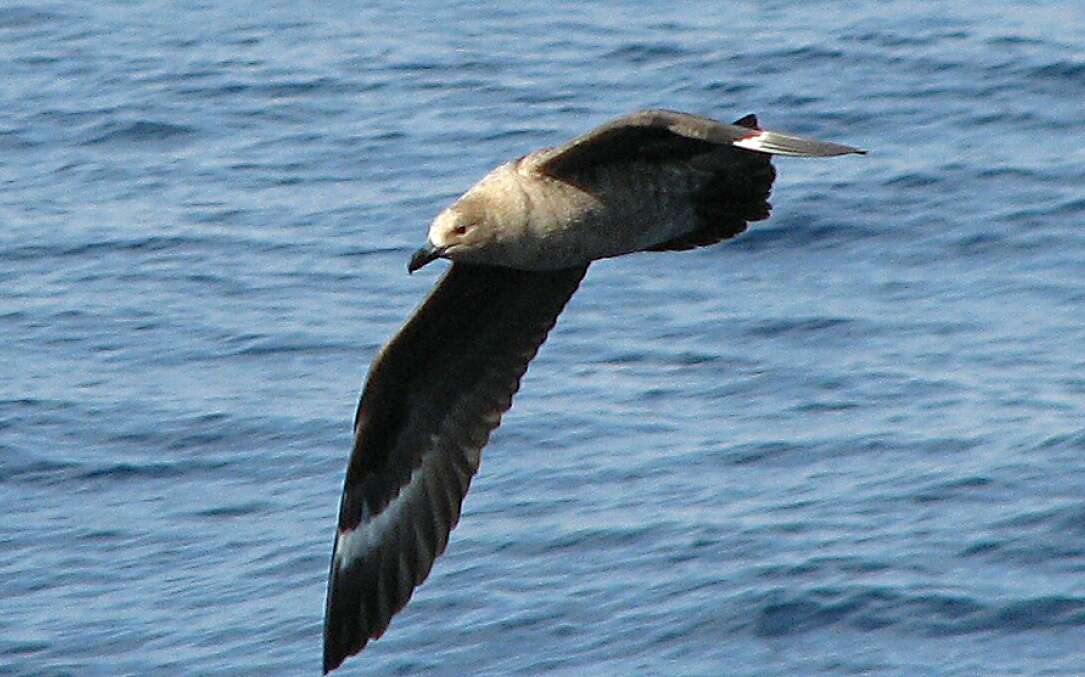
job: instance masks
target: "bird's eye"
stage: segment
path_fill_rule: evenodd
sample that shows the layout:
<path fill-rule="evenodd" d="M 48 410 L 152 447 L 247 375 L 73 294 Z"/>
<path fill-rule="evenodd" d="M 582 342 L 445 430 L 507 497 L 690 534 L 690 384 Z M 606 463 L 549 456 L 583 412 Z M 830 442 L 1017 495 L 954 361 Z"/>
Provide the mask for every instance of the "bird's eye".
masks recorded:
<path fill-rule="evenodd" d="M 466 234 L 470 227 L 466 225 L 459 225 L 453 228 L 454 234 L 458 236 L 462 236 Z"/>

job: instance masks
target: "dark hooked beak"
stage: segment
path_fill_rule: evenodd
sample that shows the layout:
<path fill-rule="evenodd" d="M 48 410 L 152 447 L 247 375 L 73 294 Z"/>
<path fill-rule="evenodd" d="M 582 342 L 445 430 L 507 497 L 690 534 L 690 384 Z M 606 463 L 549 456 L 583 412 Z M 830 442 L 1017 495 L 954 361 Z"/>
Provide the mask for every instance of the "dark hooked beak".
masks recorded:
<path fill-rule="evenodd" d="M 412 273 L 443 255 L 445 249 L 434 246 L 427 238 L 426 244 L 414 253 L 409 262 L 408 267 L 408 272 Z"/>

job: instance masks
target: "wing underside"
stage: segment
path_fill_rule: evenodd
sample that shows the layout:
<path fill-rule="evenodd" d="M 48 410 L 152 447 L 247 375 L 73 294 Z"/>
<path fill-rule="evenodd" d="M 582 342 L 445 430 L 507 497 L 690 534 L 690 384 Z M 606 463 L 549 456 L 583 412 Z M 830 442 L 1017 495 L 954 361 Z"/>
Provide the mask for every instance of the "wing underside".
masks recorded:
<path fill-rule="evenodd" d="M 459 518 L 462 501 L 480 461 L 481 449 L 509 406 L 525 370 L 588 268 L 533 272 L 458 263 L 453 265 L 404 328 L 385 346 L 371 368 L 356 416 L 354 445 L 345 482 L 329 576 L 324 633 L 324 672 L 330 671 L 384 632 L 392 616 L 405 605 L 416 587 L 424 581 Z"/>

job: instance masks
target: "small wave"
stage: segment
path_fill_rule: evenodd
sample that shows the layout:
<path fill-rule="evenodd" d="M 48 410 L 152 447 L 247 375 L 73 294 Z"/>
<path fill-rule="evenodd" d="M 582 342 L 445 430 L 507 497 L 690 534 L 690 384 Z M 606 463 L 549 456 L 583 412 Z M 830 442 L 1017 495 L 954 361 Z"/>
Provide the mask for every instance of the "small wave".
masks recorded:
<path fill-rule="evenodd" d="M 1085 198 L 1076 198 L 1059 204 L 1054 213 L 1065 215 L 1079 215 L 1085 211 Z"/>
<path fill-rule="evenodd" d="M 0 29 L 24 28 L 41 26 L 45 24 L 57 22 L 65 19 L 64 15 L 53 12 L 37 9 L 30 7 L 17 5 L 9 7 L 0 8 Z"/>
<path fill-rule="evenodd" d="M 809 317 L 778 320 L 769 320 L 760 322 L 745 331 L 748 335 L 760 338 L 774 338 L 792 334 L 798 334 L 821 333 L 831 329 L 834 333 L 839 333 L 841 329 L 858 324 L 855 320 L 846 318 L 824 317 Z"/>
<path fill-rule="evenodd" d="M 812 223 L 812 217 L 802 221 L 795 219 L 780 218 L 772 225 L 752 228 L 740 237 L 729 243 L 729 247 L 746 251 L 759 251 L 772 247 L 798 248 L 834 245 L 844 242 L 867 239 L 877 235 L 877 231 L 868 227 L 839 222 L 831 223 Z"/>
<path fill-rule="evenodd" d="M 19 130 L 0 130 L 0 150 L 11 151 L 23 150 L 35 147 L 41 144 L 26 138 Z"/>
<path fill-rule="evenodd" d="M 237 356 L 258 356 L 262 357 L 272 355 L 304 353 L 310 355 L 322 352 L 336 352 L 353 348 L 349 345 L 340 343 L 315 343 L 309 340 L 303 340 L 300 335 L 288 336 L 277 335 L 279 336 L 247 336 L 240 339 L 244 344 L 229 354 Z"/>
<path fill-rule="evenodd" d="M 1030 69 L 1027 74 L 1031 79 L 1047 81 L 1068 87 L 1073 90 L 1079 90 L 1085 87 L 1085 62 L 1059 61 Z"/>
<path fill-rule="evenodd" d="M 935 44 L 941 41 L 966 38 L 966 33 L 955 31 L 942 33 L 932 32 L 909 33 L 889 31 L 872 31 L 872 32 L 843 37 L 843 42 L 853 42 L 889 48 L 900 47 L 920 47 Z"/>
<path fill-rule="evenodd" d="M 892 177 L 882 183 L 883 186 L 891 188 L 924 189 L 937 185 L 945 181 L 945 177 L 932 173 L 907 173 Z"/>
<path fill-rule="evenodd" d="M 1018 632 L 1065 626 L 1085 626 L 1085 599 L 1071 596 L 1043 596 L 999 603 L 993 603 L 967 596 L 938 593 L 911 593 L 882 588 L 859 590 L 816 589 L 794 594 L 771 591 L 757 606 L 751 628 L 756 636 L 781 637 L 842 625 L 858 630 L 874 630 L 892 625 L 924 635 L 968 634 L 984 632 Z"/>
<path fill-rule="evenodd" d="M 329 78 L 319 78 L 314 80 L 304 81 L 291 81 L 265 84 L 252 87 L 252 92 L 257 95 L 273 99 L 279 99 L 305 96 L 322 91 L 335 91 L 335 81 Z"/>
<path fill-rule="evenodd" d="M 12 460 L 15 452 L 0 445 L 0 453 L 5 459 L 5 463 L 0 466 L 0 483 L 14 481 L 35 484 L 42 483 L 49 484 L 52 478 L 69 473 L 78 466 L 73 463 L 61 462 L 43 459 L 38 459 L 27 461 Z"/>
<path fill-rule="evenodd" d="M 0 260 L 19 261 L 29 261 L 50 258 L 72 258 L 77 259 L 94 256 L 109 252 L 162 252 L 188 248 L 206 247 L 217 240 L 199 237 L 151 235 L 151 236 L 90 242 L 64 246 L 26 245 L 0 251 Z"/>
<path fill-rule="evenodd" d="M 1036 448 L 1040 450 L 1060 450 L 1085 451 L 1085 430 L 1081 430 L 1076 432 L 1059 434 L 1050 436 L 1039 442 Z"/>
<path fill-rule="evenodd" d="M 147 120 L 141 120 L 125 124 L 110 123 L 99 128 L 96 134 L 82 144 L 88 146 L 108 144 L 135 144 L 158 143 L 167 141 L 176 142 L 196 135 L 197 130 L 187 126 Z"/>
<path fill-rule="evenodd" d="M 672 60 L 689 55 L 690 51 L 666 44 L 648 44 L 639 43 L 622 46 L 609 52 L 604 57 L 616 59 L 630 63 L 640 65 L 654 62 Z"/>
<path fill-rule="evenodd" d="M 989 500 L 987 494 L 974 491 L 986 488 L 993 484 L 992 480 L 986 477 L 978 476 L 972 476 L 939 483 L 931 487 L 917 492 L 910 497 L 912 501 L 920 504 L 935 503 L 950 500 L 959 502 L 970 496 L 977 501 L 984 501 Z"/>
<path fill-rule="evenodd" d="M 224 461 L 216 462 L 198 462 L 187 461 L 183 462 L 134 463 L 124 462 L 101 465 L 85 469 L 76 476 L 77 480 L 139 481 L 147 479 L 157 479 L 183 477 L 189 476 L 195 471 L 203 472 L 216 471 L 226 467 L 230 464 Z M 184 447 L 188 443 L 174 446 Z"/>
<path fill-rule="evenodd" d="M 229 505 L 217 506 L 193 512 L 192 515 L 197 517 L 212 518 L 234 518 L 241 517 L 262 512 L 268 509 L 268 504 L 263 502 L 251 501 L 251 502 Z"/>
<path fill-rule="evenodd" d="M 931 635 L 955 634 L 968 634 L 987 631 L 1018 632 L 1032 631 L 1063 626 L 1085 626 L 1085 599 L 1060 596 L 1045 596 L 1007 603 L 996 607 L 983 609 L 953 622 L 948 622 L 935 619 L 926 628 Z"/>

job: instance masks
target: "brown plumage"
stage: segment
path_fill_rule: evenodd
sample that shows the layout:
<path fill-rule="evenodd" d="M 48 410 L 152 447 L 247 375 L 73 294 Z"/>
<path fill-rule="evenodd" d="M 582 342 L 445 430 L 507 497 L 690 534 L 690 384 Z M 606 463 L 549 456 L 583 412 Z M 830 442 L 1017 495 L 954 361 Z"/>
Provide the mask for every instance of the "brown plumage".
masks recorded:
<path fill-rule="evenodd" d="M 411 271 L 441 256 L 454 262 L 427 299 L 373 362 L 356 414 L 353 447 L 343 491 L 329 579 L 324 632 L 324 672 L 328 672 L 382 634 L 445 549 L 488 437 L 510 405 L 524 372 L 593 260 L 639 251 L 679 250 L 708 245 L 743 232 L 748 222 L 768 218 L 768 196 L 775 176 L 768 153 L 815 156 L 860 152 L 853 148 L 760 130 L 753 115 L 731 125 L 672 111 L 642 111 L 608 123 L 557 148 L 540 150 L 498 167 L 434 220 L 426 244 L 410 261 Z"/>

